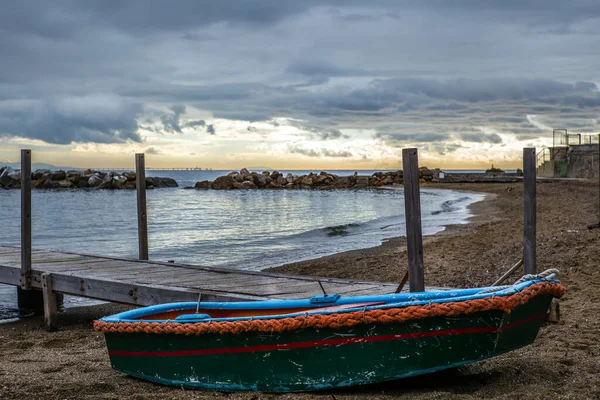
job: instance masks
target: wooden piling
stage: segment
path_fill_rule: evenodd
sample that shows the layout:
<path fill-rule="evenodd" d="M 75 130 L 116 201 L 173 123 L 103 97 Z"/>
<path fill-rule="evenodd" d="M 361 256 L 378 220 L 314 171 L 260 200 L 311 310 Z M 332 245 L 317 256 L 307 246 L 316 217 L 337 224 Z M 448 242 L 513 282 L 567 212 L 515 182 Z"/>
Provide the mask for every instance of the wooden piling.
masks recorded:
<path fill-rule="evenodd" d="M 145 175 L 145 158 L 143 153 L 139 153 L 135 155 L 136 178 L 137 198 L 138 233 L 139 253 L 139 260 L 148 260 L 148 242 L 147 219 L 146 192 Z"/>
<path fill-rule="evenodd" d="M 41 276 L 42 292 L 43 296 L 44 318 L 44 324 L 47 331 L 53 331 L 57 330 L 57 298 L 55 293 L 53 290 L 53 279 L 51 273 L 42 273 Z"/>
<path fill-rule="evenodd" d="M 524 274 L 536 274 L 536 148 L 523 148 L 523 174 L 524 216 L 524 248 L 523 252 Z"/>
<path fill-rule="evenodd" d="M 32 243 L 31 220 L 31 149 L 22 149 L 21 152 L 21 258 L 20 285 L 23 290 L 31 290 L 31 261 Z"/>
<path fill-rule="evenodd" d="M 425 290 L 424 279 L 423 252 L 420 199 L 418 167 L 418 152 L 416 148 L 411 148 L 402 150 L 405 208 L 406 233 L 409 268 L 409 288 L 411 292 L 421 292 Z"/>
<path fill-rule="evenodd" d="M 598 207 L 597 222 L 593 224 L 588 225 L 588 229 L 599 229 L 600 227 L 600 134 L 598 134 L 598 160 L 597 164 L 598 172 Z M 593 163 L 593 155 L 592 157 L 592 165 Z M 591 138 L 590 141 L 591 143 Z"/>

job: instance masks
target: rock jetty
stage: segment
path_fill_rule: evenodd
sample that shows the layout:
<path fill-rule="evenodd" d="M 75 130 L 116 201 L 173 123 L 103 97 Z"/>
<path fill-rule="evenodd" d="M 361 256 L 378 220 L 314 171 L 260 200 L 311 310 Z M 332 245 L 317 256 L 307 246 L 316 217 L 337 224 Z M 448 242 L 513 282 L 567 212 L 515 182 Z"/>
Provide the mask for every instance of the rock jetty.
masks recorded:
<path fill-rule="evenodd" d="M 323 171 L 319 173 L 310 173 L 306 175 L 297 175 L 290 173 L 284 174 L 278 171 L 250 172 L 245 168 L 239 171 L 235 171 L 211 181 L 206 180 L 198 182 L 193 187 L 189 186 L 184 189 L 208 189 L 219 190 L 252 189 L 311 189 L 322 190 L 345 189 L 356 189 L 368 187 L 375 187 L 399 185 L 403 184 L 403 174 L 402 170 L 386 172 L 377 172 L 369 176 L 360 176 L 356 173 L 348 176 L 340 176 Z M 440 171 L 421 167 L 419 171 L 419 177 L 424 182 L 429 182 L 435 180 Z"/>
<path fill-rule="evenodd" d="M 53 171 L 45 169 L 39 169 L 32 173 L 32 188 L 37 189 L 107 189 L 115 190 L 124 189 L 136 189 L 136 172 L 105 172 L 88 169 L 84 171 L 71 170 L 69 171 L 59 170 Z M 0 189 L 20 189 L 21 185 L 21 172 L 10 167 L 0 167 Z M 146 177 L 146 189 L 159 188 L 178 187 L 177 182 L 173 178 L 155 177 Z"/>

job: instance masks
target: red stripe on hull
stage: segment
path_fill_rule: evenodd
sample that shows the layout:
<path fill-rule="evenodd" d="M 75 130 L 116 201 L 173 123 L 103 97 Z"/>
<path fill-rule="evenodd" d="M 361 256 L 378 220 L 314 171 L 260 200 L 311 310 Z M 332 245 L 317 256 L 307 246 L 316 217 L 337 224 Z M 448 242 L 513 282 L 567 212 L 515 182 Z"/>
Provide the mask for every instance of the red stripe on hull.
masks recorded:
<path fill-rule="evenodd" d="M 108 350 L 110 356 L 172 357 L 229 354 L 268 351 L 342 345 L 347 344 L 377 342 L 383 341 L 400 340 L 453 335 L 483 333 L 495 333 L 513 328 L 517 326 L 544 318 L 547 314 L 540 314 L 518 321 L 513 322 L 504 326 L 500 329 L 495 327 L 479 327 L 443 330 L 390 335 L 382 335 L 346 338 L 327 339 L 321 340 L 275 344 L 242 347 L 236 348 L 225 348 L 167 351 L 155 351 L 151 352 L 141 351 Z"/>

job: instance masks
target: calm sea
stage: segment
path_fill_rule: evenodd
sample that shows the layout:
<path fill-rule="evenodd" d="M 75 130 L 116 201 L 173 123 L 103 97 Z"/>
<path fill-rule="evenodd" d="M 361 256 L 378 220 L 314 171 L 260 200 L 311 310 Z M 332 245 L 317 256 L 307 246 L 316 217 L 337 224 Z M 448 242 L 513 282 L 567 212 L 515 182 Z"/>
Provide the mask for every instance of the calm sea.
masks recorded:
<path fill-rule="evenodd" d="M 181 189 L 200 180 L 212 180 L 230 171 L 148 171 L 147 176 L 167 176 L 178 180 L 179 188 L 151 190 L 147 192 L 150 258 L 156 260 L 167 260 L 204 265 L 256 270 L 319 257 L 343 251 L 376 246 L 384 239 L 405 235 L 403 190 L 319 191 L 291 190 L 215 191 Z M 136 191 L 53 191 L 35 190 L 32 194 L 33 247 L 124 257 L 137 257 Z M 470 214 L 466 206 L 482 199 L 483 195 L 436 189 L 423 189 L 421 194 L 423 233 L 430 236 L 450 224 L 465 223 Z M 0 244 L 20 245 L 20 191 L 0 189 Z M 0 284 L 0 319 L 14 317 L 16 312 L 15 288 Z M 90 304 L 89 300 L 66 297 L 66 306 Z M 350 175 L 355 171 L 330 171 L 339 175 Z M 308 171 L 290 171 L 299 175 Z M 360 174 L 369 174 L 374 171 L 359 171 Z"/>

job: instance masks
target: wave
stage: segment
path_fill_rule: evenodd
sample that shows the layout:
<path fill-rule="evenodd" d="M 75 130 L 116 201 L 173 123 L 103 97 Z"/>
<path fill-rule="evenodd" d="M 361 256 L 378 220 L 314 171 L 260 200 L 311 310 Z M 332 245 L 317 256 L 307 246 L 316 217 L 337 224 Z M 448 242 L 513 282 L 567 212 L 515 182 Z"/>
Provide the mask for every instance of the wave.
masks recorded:
<path fill-rule="evenodd" d="M 466 196 L 455 199 L 445 201 L 440 205 L 441 209 L 437 210 L 431 212 L 432 215 L 438 215 L 442 213 L 448 213 L 459 210 L 461 208 L 459 207 L 455 207 L 456 204 L 472 200 L 472 198 L 467 196 Z"/>
<path fill-rule="evenodd" d="M 327 235 L 328 236 L 345 236 L 350 234 L 349 229 L 350 228 L 357 228 L 361 226 L 360 224 L 356 223 L 351 223 L 347 224 L 332 226 L 321 229 L 321 231 L 324 231 Z"/>

